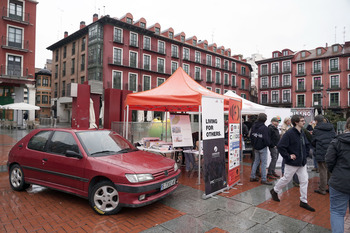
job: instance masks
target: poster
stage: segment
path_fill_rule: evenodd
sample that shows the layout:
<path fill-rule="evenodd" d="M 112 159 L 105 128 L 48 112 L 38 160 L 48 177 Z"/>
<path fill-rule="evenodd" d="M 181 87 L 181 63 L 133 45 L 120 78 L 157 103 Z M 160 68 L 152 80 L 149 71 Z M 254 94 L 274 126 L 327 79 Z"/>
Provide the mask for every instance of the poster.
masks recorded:
<path fill-rule="evenodd" d="M 206 97 L 202 96 L 202 118 L 203 140 L 204 171 L 205 190 L 205 194 L 208 195 L 227 187 L 227 184 L 225 164 L 225 153 L 224 130 L 224 100 L 215 98 Z"/>
<path fill-rule="evenodd" d="M 228 186 L 232 186 L 240 180 L 240 170 L 241 148 L 241 114 L 242 104 L 241 100 L 229 99 L 229 106 L 228 129 L 228 142 L 229 146 L 228 159 Z"/>
<path fill-rule="evenodd" d="M 173 147 L 191 147 L 193 146 L 192 133 L 191 129 L 190 118 L 188 114 L 184 115 L 185 114 L 170 114 L 170 118 L 171 130 L 172 139 Z"/>

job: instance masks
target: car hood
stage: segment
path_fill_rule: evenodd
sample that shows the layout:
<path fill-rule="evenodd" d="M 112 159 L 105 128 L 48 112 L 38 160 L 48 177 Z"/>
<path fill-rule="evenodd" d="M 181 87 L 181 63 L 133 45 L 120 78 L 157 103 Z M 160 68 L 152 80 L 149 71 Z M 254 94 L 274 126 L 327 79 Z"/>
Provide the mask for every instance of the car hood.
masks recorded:
<path fill-rule="evenodd" d="M 174 160 L 164 157 L 160 155 L 143 151 L 134 151 L 136 152 L 123 153 L 121 154 L 111 155 L 100 157 L 95 157 L 96 160 L 102 161 L 106 163 L 112 164 L 127 169 L 136 173 L 154 173 L 170 169 L 174 167 Z"/>

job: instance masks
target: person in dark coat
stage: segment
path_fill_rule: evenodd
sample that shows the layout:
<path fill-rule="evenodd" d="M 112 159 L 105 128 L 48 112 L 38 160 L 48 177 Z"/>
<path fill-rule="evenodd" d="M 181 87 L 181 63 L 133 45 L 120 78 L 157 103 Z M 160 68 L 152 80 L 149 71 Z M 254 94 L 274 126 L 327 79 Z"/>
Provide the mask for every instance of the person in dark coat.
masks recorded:
<path fill-rule="evenodd" d="M 324 117 L 321 115 L 317 115 L 315 118 L 316 125 L 313 131 L 312 140 L 312 144 L 314 147 L 314 155 L 316 159 L 318 166 L 320 176 L 319 188 L 313 191 L 319 194 L 326 195 L 327 185 L 329 176 L 325 161 L 325 156 L 328 147 L 330 143 L 336 135 L 333 124 L 324 122 Z"/>
<path fill-rule="evenodd" d="M 344 232 L 344 218 L 350 202 L 350 118 L 348 118 L 346 122 L 346 128 L 345 133 L 339 135 L 334 138 L 330 144 L 327 150 L 325 157 L 325 161 L 328 169 L 331 174 L 329 181 L 330 205 L 330 216 L 332 232 Z"/>
<path fill-rule="evenodd" d="M 277 145 L 280 139 L 280 136 L 278 128 L 277 128 L 279 124 L 279 120 L 276 116 L 271 119 L 271 123 L 268 127 L 270 135 L 271 140 L 271 144 L 269 147 L 271 158 L 270 164 L 269 164 L 267 177 L 270 179 L 276 179 L 281 177 L 275 172 L 276 165 L 278 158 L 279 153 L 277 147 Z"/>
<path fill-rule="evenodd" d="M 259 178 L 256 177 L 256 172 L 261 160 L 261 183 L 264 184 L 268 185 L 272 185 L 272 183 L 267 181 L 266 169 L 267 159 L 267 148 L 271 143 L 269 135 L 269 131 L 266 125 L 265 126 L 265 122 L 267 119 L 267 115 L 264 113 L 260 113 L 258 116 L 257 122 L 252 126 L 251 134 L 250 134 L 252 145 L 254 149 L 255 156 L 253 166 L 251 172 L 250 181 L 253 182 L 259 181 Z"/>
<path fill-rule="evenodd" d="M 303 116 L 299 115 L 294 115 L 291 119 L 292 123 L 294 127 L 287 131 L 283 136 L 278 144 L 278 150 L 283 158 L 285 159 L 285 172 L 283 177 L 279 179 L 274 188 L 270 190 L 270 192 L 274 201 L 280 201 L 278 195 L 282 190 L 292 179 L 294 174 L 297 174 L 299 179 L 300 185 L 300 207 L 301 207 L 313 212 L 316 210 L 307 203 L 308 174 L 307 169 L 307 158 L 309 151 L 310 146 L 308 141 L 303 130 L 302 129 L 305 124 L 305 120 Z"/>

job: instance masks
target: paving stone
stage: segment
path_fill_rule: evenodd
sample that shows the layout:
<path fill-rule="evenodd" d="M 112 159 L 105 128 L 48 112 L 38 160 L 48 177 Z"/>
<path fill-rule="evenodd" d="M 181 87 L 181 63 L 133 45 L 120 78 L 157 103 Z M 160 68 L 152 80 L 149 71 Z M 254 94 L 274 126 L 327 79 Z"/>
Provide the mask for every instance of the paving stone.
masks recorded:
<path fill-rule="evenodd" d="M 264 224 L 269 221 L 277 215 L 276 213 L 259 208 L 255 207 L 251 207 L 247 209 L 238 214 L 238 217 L 242 217 L 261 224 Z"/>
<path fill-rule="evenodd" d="M 299 233 L 331 233 L 331 230 L 315 225 L 309 224 Z"/>
<path fill-rule="evenodd" d="M 167 229 L 173 232 L 180 233 L 180 232 L 187 233 L 203 233 L 208 231 L 216 227 L 216 226 L 204 220 L 198 219 L 200 218 L 195 218 L 189 215 L 185 215 L 178 218 L 174 219 L 160 225 Z"/>
<path fill-rule="evenodd" d="M 288 232 L 299 232 L 305 228 L 308 223 L 298 220 L 281 215 L 277 215 L 268 222 L 265 225 L 275 231 Z"/>
<path fill-rule="evenodd" d="M 173 232 L 169 230 L 160 225 L 153 227 L 148 229 L 144 231 L 141 232 L 143 233 L 171 233 Z"/>

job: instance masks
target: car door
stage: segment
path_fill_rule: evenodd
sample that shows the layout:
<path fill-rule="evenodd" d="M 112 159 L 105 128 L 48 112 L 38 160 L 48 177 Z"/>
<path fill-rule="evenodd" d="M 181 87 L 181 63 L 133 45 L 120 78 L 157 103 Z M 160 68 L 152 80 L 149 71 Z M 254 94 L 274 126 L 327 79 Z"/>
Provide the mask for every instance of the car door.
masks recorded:
<path fill-rule="evenodd" d="M 66 157 L 66 151 L 69 150 L 73 151 L 82 155 L 79 150 L 78 144 L 75 138 L 71 132 L 61 131 L 55 131 L 52 137 L 48 143 L 47 152 L 44 164 L 44 167 L 48 174 L 46 178 L 50 185 L 57 188 L 72 192 L 83 189 L 84 185 L 87 181 L 84 177 L 85 158 L 71 157 Z"/>

